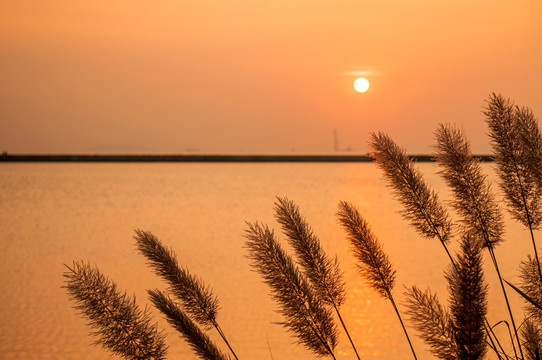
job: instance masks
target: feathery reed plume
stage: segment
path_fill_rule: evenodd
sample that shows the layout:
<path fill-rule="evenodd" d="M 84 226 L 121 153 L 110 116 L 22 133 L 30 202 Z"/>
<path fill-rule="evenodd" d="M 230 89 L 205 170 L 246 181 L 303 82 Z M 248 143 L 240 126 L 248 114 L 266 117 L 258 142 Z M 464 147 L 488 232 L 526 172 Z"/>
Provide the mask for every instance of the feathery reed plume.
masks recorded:
<path fill-rule="evenodd" d="M 300 265 L 314 289 L 317 296 L 321 296 L 323 301 L 334 308 L 358 359 L 360 359 L 359 355 L 342 317 L 339 310 L 340 306 L 344 303 L 346 297 L 344 279 L 336 257 L 334 262 L 329 258 L 322 248 L 319 240 L 301 214 L 297 205 L 292 201 L 286 198 L 277 197 L 277 200 L 274 205 L 277 221 L 281 224 L 282 228 L 297 256 Z"/>
<path fill-rule="evenodd" d="M 211 288 L 205 285 L 202 280 L 189 273 L 188 269 L 179 267 L 174 251 L 170 249 L 166 249 L 162 244 L 152 233 L 140 230 L 136 230 L 136 234 L 135 238 L 138 250 L 147 258 L 147 263 L 157 275 L 161 277 L 168 283 L 170 292 L 183 304 L 184 310 L 197 322 L 206 329 L 213 327 L 217 330 L 224 341 L 236 359 L 237 357 L 216 319 L 219 306 L 218 298 L 212 292 Z"/>
<path fill-rule="evenodd" d="M 177 331 L 181 333 L 185 340 L 189 343 L 191 348 L 200 358 L 208 360 L 225 360 L 230 359 L 224 355 L 209 338 L 170 298 L 157 289 L 153 290 L 148 290 L 149 297 L 156 308 L 164 314 L 169 324 L 174 327 Z"/>
<path fill-rule="evenodd" d="M 542 219 L 542 213 L 540 207 L 540 199 L 542 195 L 542 190 L 529 170 L 527 153 L 533 149 L 526 149 L 520 133 L 521 129 L 517 120 L 517 113 L 513 103 L 500 95 L 492 94 L 488 102 L 488 106 L 485 112 L 489 129 L 489 134 L 493 148 L 497 165 L 496 171 L 501 180 L 500 185 L 506 197 L 510 212 L 513 217 L 531 230 L 538 228 Z"/>
<path fill-rule="evenodd" d="M 538 229 L 542 218 L 541 204 L 542 188 L 531 170 L 530 172 L 533 148 L 527 145 L 523 139 L 519 117 L 523 117 L 522 111 L 510 101 L 501 96 L 493 93 L 488 101 L 488 107 L 485 112 L 497 164 L 497 173 L 500 178 L 500 185 L 505 195 L 509 211 L 513 217 L 529 229 L 536 260 L 538 256 L 533 230 Z M 538 274 L 542 279 L 542 270 L 538 262 Z"/>
<path fill-rule="evenodd" d="M 347 233 L 351 244 L 354 255 L 358 261 L 356 266 L 362 275 L 375 290 L 382 296 L 391 300 L 391 291 L 394 286 L 396 273 L 388 257 L 384 252 L 379 242 L 370 229 L 366 221 L 360 215 L 356 208 L 347 202 L 341 201 L 339 204 L 339 210 L 337 214 L 340 222 Z"/>
<path fill-rule="evenodd" d="M 337 330 L 330 312 L 319 297 L 315 295 L 307 280 L 295 265 L 292 259 L 284 250 L 275 238 L 274 233 L 265 226 L 247 223 L 248 227 L 245 236 L 247 240 L 246 245 L 249 251 L 249 257 L 252 261 L 252 265 L 270 287 L 272 292 L 272 296 L 281 306 L 280 312 L 286 319 L 282 324 L 298 338 L 298 343 L 302 344 L 314 353 L 320 356 L 330 355 L 335 359 L 333 351 L 337 342 Z"/>
<path fill-rule="evenodd" d="M 438 164 L 441 168 L 440 173 L 453 192 L 455 198 L 452 202 L 453 206 L 462 217 L 462 221 L 468 232 L 481 238 L 490 255 L 498 277 L 505 300 L 520 354 L 523 359 L 522 350 L 515 322 L 494 252 L 495 246 L 501 242 L 504 229 L 503 218 L 490 187 L 486 182 L 486 176 L 482 172 L 479 162 L 472 157 L 469 143 L 462 131 L 453 126 L 440 124 L 435 133 L 437 142 L 436 148 Z M 517 358 L 516 345 L 512 342 L 513 348 Z"/>
<path fill-rule="evenodd" d="M 539 127 L 538 122 L 530 108 L 516 106 L 515 111 L 516 123 L 521 141 L 522 141 L 524 153 L 522 155 L 526 157 L 526 162 L 531 173 L 538 183 L 539 186 L 542 187 L 542 135 Z"/>
<path fill-rule="evenodd" d="M 522 158 L 524 158 L 529 172 L 531 176 L 536 182 L 538 187 L 538 191 L 542 191 L 542 135 L 537 120 L 532 112 L 529 108 L 516 106 L 515 111 L 515 122 L 522 144 Z M 542 280 L 542 271 L 536 246 L 534 240 L 534 236 L 531 230 L 531 237 L 533 242 L 534 254 L 538 267 L 539 275 Z M 539 224 L 537 224 L 537 229 Z"/>
<path fill-rule="evenodd" d="M 482 245 L 479 239 L 467 233 L 463 236 L 461 244 L 461 253 L 457 256 L 456 266 L 451 266 L 445 275 L 449 285 L 450 299 L 450 310 L 453 327 L 454 341 L 457 348 L 457 360 L 472 360 L 483 359 L 487 351 L 486 338 L 485 318 L 487 311 L 487 286 L 484 282 L 481 251 Z"/>
<path fill-rule="evenodd" d="M 211 289 L 202 282 L 202 280 L 189 273 L 188 269 L 179 266 L 174 252 L 165 248 L 162 244 L 152 233 L 140 230 L 136 230 L 136 236 L 134 237 L 137 243 L 137 249 L 147 258 L 147 262 L 154 272 L 165 280 L 169 284 L 169 289 L 183 304 L 186 312 L 192 316 L 198 323 L 208 329 L 214 325 L 219 307 L 218 298 L 213 294 Z"/>
<path fill-rule="evenodd" d="M 366 278 L 371 287 L 382 296 L 390 300 L 402 326 L 404 332 L 412 352 L 415 359 L 417 358 L 406 329 L 393 297 L 392 292 L 395 282 L 395 277 L 396 273 L 388 257 L 384 252 L 379 242 L 370 229 L 367 223 L 360 215 L 357 209 L 347 202 L 341 201 L 339 204 L 339 210 L 337 214 L 340 222 L 347 233 L 354 255 L 358 261 L 356 265 L 362 276 Z"/>
<path fill-rule="evenodd" d="M 387 134 L 381 132 L 377 134 L 373 132 L 369 144 L 378 165 L 383 170 L 388 182 L 388 186 L 392 189 L 395 196 L 403 206 L 402 214 L 421 235 L 427 238 L 437 237 L 445 246 L 451 236 L 451 222 L 445 208 L 440 202 L 436 193 L 430 189 L 423 179 L 421 172 L 414 166 L 414 162 L 410 161 L 405 151 L 398 146 Z"/>
<path fill-rule="evenodd" d="M 456 267 L 455 262 L 448 248 L 448 244 L 452 234 L 452 223 L 444 206 L 439 200 L 437 194 L 429 188 L 423 179 L 422 175 L 409 158 L 405 151 L 398 146 L 388 135 L 381 132 L 372 134 L 369 145 L 373 151 L 377 163 L 384 172 L 388 181 L 388 185 L 393 191 L 395 196 L 404 207 L 403 214 L 421 235 L 428 238 L 438 237 L 453 266 Z M 491 328 L 488 324 L 486 330 L 493 349 L 496 349 L 493 341 Z"/>
<path fill-rule="evenodd" d="M 440 173 L 454 194 L 455 200 L 451 203 L 462 217 L 462 221 L 469 230 L 482 235 L 488 248 L 492 248 L 502 241 L 502 236 L 504 229 L 503 218 L 490 187 L 486 182 L 486 177 L 482 172 L 479 162 L 472 158 L 469 143 L 462 131 L 452 126 L 440 124 L 436 132 L 436 141 L 437 161 L 441 168 Z"/>
<path fill-rule="evenodd" d="M 435 294 L 431 294 L 429 290 L 423 292 L 415 286 L 407 290 L 405 304 L 408 310 L 406 312 L 423 339 L 430 347 L 433 354 L 439 358 L 445 360 L 456 360 L 457 347 L 453 339 L 453 328 L 451 318 L 446 312 L 440 304 Z"/>
<path fill-rule="evenodd" d="M 542 281 L 538 275 L 537 268 L 537 262 L 528 254 L 527 260 L 521 262 L 520 267 L 521 288 L 523 292 L 538 304 L 542 304 Z M 542 324 L 542 311 L 531 303 L 528 303 L 526 308 L 532 318 L 533 317 L 540 324 Z"/>
<path fill-rule="evenodd" d="M 141 311 L 138 307 L 134 298 L 130 298 L 127 294 L 120 291 L 115 283 L 102 274 L 97 268 L 81 262 L 74 262 L 72 267 L 65 265 L 69 271 L 64 273 L 66 285 L 64 286 L 72 299 L 76 303 L 75 308 L 89 321 L 89 325 L 95 330 L 91 333 L 99 338 L 95 343 L 127 359 L 139 360 L 144 359 L 151 359 L 160 360 L 165 358 L 167 348 L 164 342 L 165 336 L 161 331 L 159 332 L 156 325 L 150 325 L 151 319 L 147 309 Z"/>
<path fill-rule="evenodd" d="M 540 360 L 542 355 L 542 332 L 537 324 L 530 318 L 526 319 L 521 330 L 521 335 L 523 339 L 523 347 L 525 348 L 526 358 L 528 360 Z"/>
<path fill-rule="evenodd" d="M 277 197 L 275 204 L 276 217 L 296 254 L 305 274 L 315 289 L 317 293 L 322 294 L 322 299 L 327 303 L 335 307 L 339 307 L 344 303 L 345 297 L 345 286 L 343 276 L 336 258 L 334 262 L 328 257 L 322 248 L 319 240 L 301 214 L 296 204 L 292 201 L 285 198 L 281 198 Z"/>

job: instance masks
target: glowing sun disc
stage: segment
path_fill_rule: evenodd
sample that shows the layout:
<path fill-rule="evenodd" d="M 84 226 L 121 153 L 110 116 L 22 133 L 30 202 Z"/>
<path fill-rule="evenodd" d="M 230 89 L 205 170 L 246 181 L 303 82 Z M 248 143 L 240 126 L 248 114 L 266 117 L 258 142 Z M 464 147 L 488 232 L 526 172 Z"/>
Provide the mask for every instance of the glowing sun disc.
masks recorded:
<path fill-rule="evenodd" d="M 355 90 L 359 93 L 363 93 L 367 91 L 368 90 L 370 85 L 369 81 L 365 78 L 363 77 L 359 77 L 361 78 L 357 78 L 354 82 L 354 86 Z"/>

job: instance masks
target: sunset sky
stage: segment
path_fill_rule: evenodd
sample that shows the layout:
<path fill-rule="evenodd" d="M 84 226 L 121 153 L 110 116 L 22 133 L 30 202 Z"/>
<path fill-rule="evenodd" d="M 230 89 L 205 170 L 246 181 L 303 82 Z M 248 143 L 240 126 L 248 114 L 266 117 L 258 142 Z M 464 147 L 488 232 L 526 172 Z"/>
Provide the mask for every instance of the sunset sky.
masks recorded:
<path fill-rule="evenodd" d="M 542 0 L 415 1 L 337 0 L 333 1 L 189 0 L 0 0 L 0 150 L 12 153 L 144 153 L 331 153 L 334 149 L 334 130 L 338 133 L 339 146 L 364 154 L 370 131 L 384 130 L 411 153 L 430 153 L 435 126 L 441 122 L 454 122 L 464 127 L 476 152 L 489 152 L 482 112 L 485 100 L 491 92 L 500 93 L 532 108 L 538 118 L 542 118 Z M 356 72 L 364 72 L 371 83 L 369 91 L 360 95 L 353 88 Z"/>

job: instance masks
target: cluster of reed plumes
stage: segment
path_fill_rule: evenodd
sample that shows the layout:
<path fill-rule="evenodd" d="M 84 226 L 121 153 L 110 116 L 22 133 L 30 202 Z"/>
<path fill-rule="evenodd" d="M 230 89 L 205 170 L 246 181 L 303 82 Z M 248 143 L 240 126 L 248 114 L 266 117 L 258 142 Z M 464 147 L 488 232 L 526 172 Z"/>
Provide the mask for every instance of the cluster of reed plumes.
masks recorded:
<path fill-rule="evenodd" d="M 425 181 L 421 173 L 402 148 L 384 133 L 372 133 L 369 145 L 377 164 L 382 170 L 392 192 L 402 207 L 402 215 L 423 238 L 439 240 L 450 261 L 444 275 L 449 291 L 447 306 L 441 304 L 436 294 L 415 286 L 407 287 L 401 303 L 396 302 L 396 270 L 367 221 L 351 203 L 340 201 L 336 215 L 349 243 L 360 274 L 369 286 L 390 303 L 403 330 L 413 358 L 417 356 L 403 319 L 404 315 L 438 359 L 478 360 L 490 356 L 503 360 L 535 360 L 541 358 L 542 338 L 542 273 L 534 235 L 542 220 L 542 136 L 531 110 L 517 106 L 500 95 L 492 94 L 488 99 L 485 114 L 500 186 L 510 215 L 529 230 L 533 254 L 520 264 L 520 285 L 504 280 L 514 274 L 501 274 L 495 250 L 504 240 L 504 217 L 495 192 L 486 179 L 479 162 L 472 154 L 464 132 L 453 125 L 440 125 L 435 132 L 435 155 L 440 174 L 452 192 L 453 199 L 445 204 Z M 336 348 L 341 331 L 345 333 L 357 359 L 365 358 L 355 345 L 360 339 L 350 332 L 340 310 L 346 299 L 346 285 L 337 258 L 327 255 L 319 240 L 295 203 L 285 197 L 277 197 L 274 209 L 276 218 L 293 254 L 289 253 L 269 226 L 257 222 L 247 223 L 245 233 L 247 255 L 253 267 L 267 284 L 283 318 L 281 324 L 302 345 L 316 356 L 337 359 Z M 229 359 L 237 356 L 218 322 L 218 299 L 204 282 L 179 265 L 173 250 L 167 248 L 151 233 L 137 230 L 135 238 L 138 250 L 147 260 L 148 266 L 167 283 L 167 291 L 156 289 L 148 291 L 150 301 L 185 339 L 201 359 Z M 82 263 L 74 263 L 65 274 L 67 291 L 76 302 L 76 307 L 89 321 L 99 339 L 97 343 L 129 359 L 163 359 L 166 353 L 163 334 L 151 322 L 147 311 L 141 312 L 134 301 L 118 291 L 114 283 L 104 277 L 97 269 Z M 506 306 L 502 311 L 504 319 L 488 319 L 488 289 L 483 270 L 483 256 L 488 256 L 495 270 Z M 523 318 L 516 318 L 509 302 L 509 292 L 524 299 L 526 312 Z M 218 332 L 228 350 L 225 354 L 205 333 L 213 329 Z M 508 324 L 509 336 L 501 339 L 493 330 L 500 324 Z M 458 241 L 458 254 L 450 251 L 452 241 Z M 460 218 L 453 222 L 450 209 Z"/>

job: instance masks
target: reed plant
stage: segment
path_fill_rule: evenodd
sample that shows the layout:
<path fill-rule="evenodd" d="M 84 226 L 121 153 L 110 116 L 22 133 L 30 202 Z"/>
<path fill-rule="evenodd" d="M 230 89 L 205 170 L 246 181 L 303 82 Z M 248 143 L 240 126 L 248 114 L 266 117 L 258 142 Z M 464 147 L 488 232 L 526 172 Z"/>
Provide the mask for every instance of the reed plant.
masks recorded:
<path fill-rule="evenodd" d="M 305 275 L 316 292 L 323 302 L 334 309 L 341 324 L 345 332 L 358 359 L 360 359 L 358 352 L 341 314 L 339 309 L 345 300 L 346 294 L 343 274 L 340 269 L 337 257 L 333 260 L 325 253 L 321 246 L 320 241 L 301 214 L 297 205 L 292 201 L 286 198 L 277 197 L 275 204 L 276 219 L 282 227 L 284 233 L 288 239 L 297 256 L 298 261 Z"/>
<path fill-rule="evenodd" d="M 511 216 L 529 229 L 539 276 L 542 280 L 542 272 L 540 264 L 534 234 L 534 230 L 538 229 L 542 220 L 542 210 L 541 205 L 542 189 L 537 177 L 542 174 L 537 170 L 540 163 L 540 155 L 535 152 L 541 149 L 535 145 L 537 141 L 537 127 L 533 122 L 532 112 L 527 109 L 522 109 L 514 105 L 514 103 L 500 95 L 493 93 L 488 100 L 488 105 L 485 113 L 497 165 L 496 170 L 500 180 L 499 184 L 505 196 Z"/>
<path fill-rule="evenodd" d="M 238 358 L 217 321 L 217 317 L 219 306 L 218 298 L 214 295 L 210 287 L 204 284 L 202 280 L 193 275 L 185 268 L 179 266 L 175 253 L 172 249 L 168 249 L 149 231 L 136 230 L 135 238 L 138 251 L 145 256 L 152 271 L 162 278 L 169 286 L 168 290 L 182 305 L 182 309 L 165 296 L 158 290 L 149 291 L 149 295 L 153 303 L 166 317 L 169 323 L 175 327 L 193 347 L 197 348 L 196 344 L 211 344 L 200 335 L 201 331 L 196 331 L 197 326 L 189 321 L 190 317 L 206 329 L 215 328 L 236 359 Z M 201 352 L 195 352 L 206 360 L 205 354 L 220 354 L 216 351 L 209 351 L 209 347 L 205 347 Z"/>
<path fill-rule="evenodd" d="M 461 220 L 467 231 L 479 237 L 490 256 L 498 277 L 506 304 L 512 328 L 512 334 L 515 339 L 512 343 L 515 356 L 523 359 L 522 347 L 519 338 L 518 327 L 515 320 L 494 250 L 497 245 L 503 241 L 504 225 L 504 220 L 495 196 L 482 171 L 478 160 L 474 159 L 470 150 L 470 145 L 463 131 L 453 126 L 441 124 L 435 132 L 437 143 L 435 147 L 437 152 L 437 163 L 441 169 L 440 173 L 454 194 L 452 205 L 461 216 Z"/>
<path fill-rule="evenodd" d="M 67 270 L 64 274 L 66 284 L 64 286 L 75 303 L 75 307 L 82 316 L 87 319 L 90 327 L 95 329 L 92 333 L 98 338 L 95 343 L 114 353 L 131 360 L 164 360 L 167 352 L 164 333 L 151 324 L 151 318 L 147 309 L 140 310 L 135 299 L 120 291 L 115 283 L 100 272 L 97 268 L 82 262 L 74 262 L 72 266 L 65 265 Z"/>
<path fill-rule="evenodd" d="M 447 246 L 452 236 L 452 223 L 445 207 L 439 199 L 438 195 L 434 192 L 424 180 L 421 173 L 410 160 L 405 150 L 400 147 L 385 133 L 380 132 L 371 134 L 369 146 L 372 151 L 371 155 L 375 158 L 377 164 L 383 171 L 385 177 L 388 181 L 388 185 L 395 197 L 402 205 L 401 214 L 418 232 L 422 236 L 426 238 L 437 238 L 443 245 L 447 254 L 451 257 Z"/>
<path fill-rule="evenodd" d="M 448 283 L 449 291 L 449 311 L 440 304 L 436 295 L 427 290 L 423 292 L 414 286 L 407 290 L 406 298 L 407 313 L 424 340 L 429 344 L 434 355 L 441 359 L 472 359 L 483 359 L 487 351 L 486 340 L 485 318 L 487 311 L 487 286 L 484 281 L 482 265 L 481 244 L 477 238 L 469 234 L 465 234 L 461 243 L 461 252 L 457 257 L 455 266 L 450 265 L 445 277 Z"/>
<path fill-rule="evenodd" d="M 212 341 L 191 319 L 188 315 L 179 308 L 171 298 L 163 293 L 159 289 L 147 291 L 151 301 L 156 308 L 165 315 L 168 323 L 180 333 L 181 333 L 197 356 L 203 359 L 216 360 L 226 360 L 230 358 L 224 355 Z"/>
<path fill-rule="evenodd" d="M 440 174 L 452 192 L 452 200 L 444 203 L 424 180 L 421 172 L 403 149 L 383 132 L 371 134 L 369 145 L 377 165 L 383 172 L 393 196 L 400 202 L 402 215 L 421 237 L 440 241 L 450 261 L 443 275 L 449 287 L 447 304 L 440 303 L 437 294 L 414 285 L 405 288 L 404 302 L 395 302 L 396 270 L 364 216 L 350 202 L 340 201 L 337 216 L 349 242 L 360 274 L 374 291 L 390 302 L 399 320 L 413 356 L 417 358 L 408 333 L 410 323 L 438 359 L 484 360 L 490 352 L 500 360 L 535 360 L 541 358 L 542 340 L 542 274 L 535 237 L 542 221 L 542 134 L 531 109 L 516 106 L 501 95 L 491 94 L 484 110 L 501 190 L 510 215 L 529 230 L 534 254 L 520 264 L 520 284 L 505 281 L 495 254 L 496 247 L 504 241 L 504 216 L 496 194 L 470 150 L 470 145 L 463 131 L 452 125 L 439 125 L 435 133 L 435 156 Z M 338 319 L 358 360 L 365 357 L 355 346 L 357 335 L 348 330 L 341 308 L 346 302 L 346 284 L 336 256 L 329 256 L 297 205 L 286 197 L 277 197 L 274 206 L 275 215 L 293 255 L 282 244 L 272 229 L 261 223 L 248 223 L 244 235 L 248 258 L 254 270 L 260 274 L 278 305 L 282 320 L 280 324 L 303 346 L 317 357 L 339 358 L 336 348 L 339 340 Z M 166 247 L 151 232 L 135 230 L 136 249 L 145 257 L 149 266 L 167 285 L 167 290 L 148 289 L 149 300 L 165 317 L 167 321 L 187 342 L 196 355 L 203 359 L 222 360 L 237 356 L 218 322 L 219 302 L 210 287 L 180 264 L 174 251 Z M 89 265 L 76 261 L 65 274 L 65 286 L 77 309 L 90 323 L 99 339 L 97 343 L 128 359 L 165 359 L 166 349 L 163 332 L 152 326 L 148 310 L 140 311 L 133 299 L 120 292 L 115 284 Z M 487 318 L 488 290 L 483 271 L 483 255 L 486 251 L 496 271 L 510 320 L 499 320 L 491 324 Z M 515 320 L 504 282 L 525 300 L 525 318 L 520 322 Z M 509 324 L 511 353 L 492 329 L 499 324 Z M 216 329 L 230 353 L 223 353 L 205 331 Z M 458 241 L 459 251 L 453 255 L 449 245 Z M 449 210 L 459 215 L 459 221 L 453 222 Z M 405 323 L 401 314 L 406 314 L 409 321 Z"/>
<path fill-rule="evenodd" d="M 373 289 L 382 296 L 390 301 L 397 315 L 411 350 L 414 358 L 418 359 L 392 293 L 395 283 L 396 273 L 391 262 L 376 237 L 371 231 L 367 222 L 361 216 L 358 211 L 354 206 L 347 202 L 342 201 L 339 204 L 338 218 L 347 234 L 347 238 L 349 239 L 354 257 L 358 260 L 357 267 L 359 271 Z"/>
<path fill-rule="evenodd" d="M 395 197 L 402 205 L 402 214 L 422 237 L 439 239 L 455 271 L 459 270 L 455 260 L 449 249 L 449 245 L 453 236 L 453 225 L 445 206 L 425 181 L 420 171 L 416 166 L 415 162 L 410 160 L 405 150 L 395 143 L 387 134 L 381 132 L 372 134 L 369 144 L 377 164 L 382 170 Z M 486 318 L 485 323 L 486 333 L 490 343 L 490 347 L 498 353 L 497 349 L 499 343 L 495 336 L 489 323 Z M 425 299 L 431 299 L 427 295 Z"/>
<path fill-rule="evenodd" d="M 293 260 L 282 247 L 276 238 L 273 231 L 264 225 L 247 223 L 246 238 L 246 244 L 253 267 L 259 272 L 271 289 L 273 298 L 280 304 L 279 312 L 286 318 L 281 324 L 298 339 L 299 343 L 304 345 L 315 354 L 321 356 L 330 356 L 336 360 L 334 351 L 337 341 L 337 329 L 330 310 L 316 293 L 307 278 L 295 264 Z"/>

